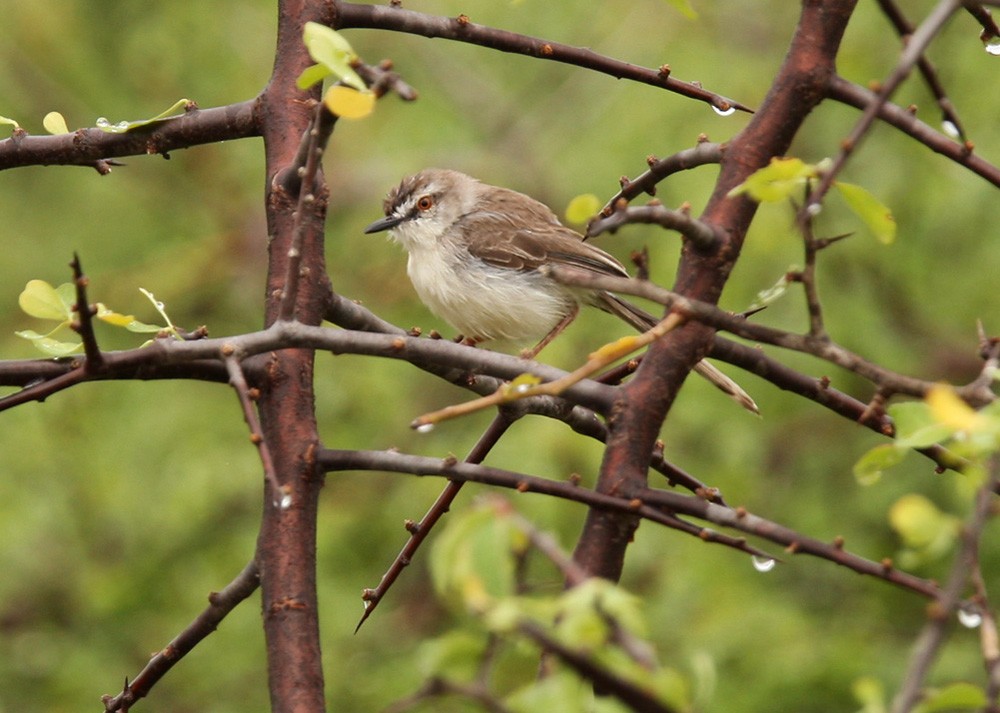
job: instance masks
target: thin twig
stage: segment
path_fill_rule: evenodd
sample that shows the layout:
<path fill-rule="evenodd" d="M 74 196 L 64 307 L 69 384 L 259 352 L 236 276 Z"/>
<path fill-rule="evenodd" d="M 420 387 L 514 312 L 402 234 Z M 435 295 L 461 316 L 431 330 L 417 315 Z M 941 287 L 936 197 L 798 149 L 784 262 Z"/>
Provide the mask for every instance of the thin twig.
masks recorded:
<path fill-rule="evenodd" d="M 390 6 L 347 3 L 339 3 L 335 25 L 336 29 L 365 28 L 389 30 L 465 42 L 501 51 L 526 55 L 545 60 L 564 63 L 600 72 L 621 79 L 627 79 L 663 88 L 669 91 L 710 104 L 720 112 L 740 111 L 751 112 L 749 107 L 720 95 L 705 90 L 696 84 L 677 80 L 670 76 L 669 66 L 664 65 L 657 69 L 644 68 L 601 55 L 587 48 L 577 47 L 476 24 L 464 15 L 453 18 L 434 16 Z"/>
<path fill-rule="evenodd" d="M 83 344 L 86 359 L 83 365 L 84 370 L 91 374 L 99 372 L 104 365 L 103 357 L 96 338 L 93 318 L 96 312 L 89 303 L 87 296 L 87 287 L 90 280 L 84 275 L 81 262 L 77 253 L 76 252 L 70 265 L 73 272 L 74 284 L 76 295 L 76 311 L 80 322 L 74 328 L 80 336 Z"/>
<path fill-rule="evenodd" d="M 255 396 L 248 385 L 239 360 L 231 350 L 224 358 L 225 364 L 230 377 L 230 383 L 238 397 L 245 420 L 250 430 L 250 440 L 257 448 L 264 472 L 265 478 L 271 489 L 274 506 L 286 509 L 292 505 L 290 501 L 290 489 L 279 484 L 273 460 L 263 434 L 260 422 L 254 404 Z M 229 351 L 224 348 L 224 352 Z"/>
<path fill-rule="evenodd" d="M 217 629 L 221 621 L 239 604 L 250 596 L 259 587 L 259 575 L 256 561 L 252 560 L 235 579 L 220 591 L 209 594 L 209 606 L 166 646 L 154 655 L 131 683 L 126 682 L 126 688 L 116 696 L 103 696 L 102 701 L 106 711 L 127 711 L 139 700 L 148 695 L 154 685 L 200 642 Z"/>
<path fill-rule="evenodd" d="M 880 87 L 876 100 L 868 105 L 846 139 L 841 142 L 841 148 L 831 167 L 824 172 L 816 188 L 802 207 L 802 212 L 809 213 L 816 209 L 812 207 L 820 205 L 853 152 L 872 125 L 879 113 L 880 107 L 885 104 L 912 69 L 930 43 L 947 21 L 962 5 L 961 0 L 941 0 L 938 4 L 912 35 L 906 45 L 896 66 Z"/>
<path fill-rule="evenodd" d="M 928 611 L 928 620 L 917 639 L 906 675 L 893 701 L 891 709 L 892 713 L 909 713 L 918 702 L 931 666 L 939 654 L 960 603 L 961 594 L 967 585 L 970 573 L 978 561 L 978 549 L 983 530 L 990 516 L 994 501 L 994 491 L 997 486 L 1000 473 L 1000 458 L 993 456 L 988 463 L 988 478 L 978 491 L 973 510 L 962 532 L 961 546 L 956 554 L 947 582 Z"/>
<path fill-rule="evenodd" d="M 693 217 L 685 210 L 670 210 L 659 204 L 651 203 L 645 206 L 631 207 L 621 201 L 611 215 L 592 221 L 587 230 L 588 237 L 595 237 L 605 232 L 613 232 L 627 224 L 654 224 L 680 233 L 699 251 L 708 252 L 716 248 L 720 242 L 719 235 L 713 227 Z"/>
<path fill-rule="evenodd" d="M 937 104 L 941 110 L 943 121 L 951 124 L 959 138 L 965 140 L 966 136 L 962 123 L 954 106 L 948 97 L 938 75 L 937 70 L 927 57 L 922 55 L 917 61 L 917 68 L 934 97 Z M 914 31 L 914 26 L 904 15 L 894 0 L 878 0 L 878 4 L 902 40 L 906 42 Z"/>
<path fill-rule="evenodd" d="M 355 634 L 373 612 L 387 592 L 402 572 L 412 561 L 414 555 L 435 525 L 449 510 L 452 503 L 464 485 L 464 481 L 454 480 L 449 482 L 424 516 L 416 523 L 408 521 L 407 526 L 410 536 L 403 548 L 390 565 L 375 588 L 365 589 L 363 593 L 364 611 L 355 629 Z M 482 435 L 466 458 L 467 463 L 481 463 L 514 421 L 502 410 Z"/>

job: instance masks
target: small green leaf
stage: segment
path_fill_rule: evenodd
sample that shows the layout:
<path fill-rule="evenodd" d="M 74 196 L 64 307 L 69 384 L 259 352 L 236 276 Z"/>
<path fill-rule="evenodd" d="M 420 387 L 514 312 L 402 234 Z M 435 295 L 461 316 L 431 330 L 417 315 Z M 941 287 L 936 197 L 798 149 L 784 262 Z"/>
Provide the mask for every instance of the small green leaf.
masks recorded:
<path fill-rule="evenodd" d="M 304 27 L 303 40 L 313 60 L 324 66 L 343 83 L 363 92 L 367 87 L 364 82 L 351 66 L 353 62 L 357 61 L 358 57 L 347 41 L 339 33 L 324 25 L 313 22 L 307 22 Z M 298 81 L 302 82 L 301 74 Z"/>
<path fill-rule="evenodd" d="M 313 85 L 322 81 L 333 73 L 324 65 L 318 63 L 306 68 L 300 75 L 297 80 L 296 84 L 299 89 L 305 90 Z"/>
<path fill-rule="evenodd" d="M 82 342 L 66 342 L 60 341 L 45 335 L 40 335 L 30 330 L 14 333 L 33 342 L 34 347 L 48 356 L 58 358 L 67 356 L 82 351 L 83 347 Z"/>
<path fill-rule="evenodd" d="M 15 129 L 19 129 L 20 127 L 17 121 L 6 117 L 0 116 L 0 125 L 10 125 Z"/>
<path fill-rule="evenodd" d="M 927 403 L 923 402 L 902 402 L 888 407 L 888 414 L 893 420 L 895 428 L 895 447 L 900 448 L 920 448 L 927 447 L 948 439 L 954 433 L 953 429 L 941 423 L 935 419 Z"/>
<path fill-rule="evenodd" d="M 859 484 L 866 486 L 872 485 L 880 479 L 885 471 L 901 462 L 906 453 L 905 449 L 899 448 L 892 444 L 883 444 L 873 448 L 863 455 L 855 464 L 853 468 L 854 475 Z"/>
<path fill-rule="evenodd" d="M 36 318 L 65 322 L 72 320 L 72 305 L 74 300 L 72 284 L 66 283 L 58 289 L 53 287 L 45 281 L 36 279 L 28 282 L 18 298 L 19 305 L 24 312 Z M 70 290 L 69 302 L 65 298 L 67 285 Z"/>
<path fill-rule="evenodd" d="M 666 0 L 670 4 L 689 20 L 694 20 L 698 17 L 697 13 L 694 9 L 689 0 Z"/>
<path fill-rule="evenodd" d="M 859 216 L 879 241 L 887 245 L 895 241 L 897 226 L 891 211 L 872 194 L 860 186 L 852 184 L 837 182 L 836 186 L 852 211 Z"/>
<path fill-rule="evenodd" d="M 797 158 L 781 158 L 775 157 L 770 160 L 769 165 L 756 171 L 747 178 L 745 182 L 729 191 L 729 198 L 745 193 L 758 202 L 777 202 L 786 199 L 803 190 L 807 182 L 819 174 L 819 166 L 808 164 Z"/>
<path fill-rule="evenodd" d="M 64 117 L 58 112 L 52 111 L 45 115 L 43 119 L 43 127 L 51 134 L 55 135 L 69 133 L 68 127 Z"/>
<path fill-rule="evenodd" d="M 878 679 L 871 676 L 862 676 L 854 681 L 851 687 L 852 693 L 857 701 L 864 706 L 859 713 L 885 713 L 885 694 L 882 682 Z"/>
<path fill-rule="evenodd" d="M 923 495 L 912 493 L 903 496 L 892 505 L 889 511 L 889 522 L 908 547 L 917 549 L 926 548 L 939 539 L 942 535 L 953 536 L 955 521 L 953 517 L 942 512 L 936 505 Z"/>
<path fill-rule="evenodd" d="M 580 225 L 584 224 L 601 209 L 601 204 L 599 198 L 595 195 L 590 193 L 575 196 L 570 201 L 565 212 L 565 217 L 568 223 L 575 225 Z"/>
<path fill-rule="evenodd" d="M 788 274 L 797 272 L 799 268 L 793 266 L 789 268 L 773 286 L 759 292 L 748 309 L 752 311 L 766 307 L 784 295 L 791 282 Z"/>
<path fill-rule="evenodd" d="M 472 680 L 476 673 L 486 645 L 485 637 L 461 630 L 454 630 L 443 635 L 425 642 L 417 650 L 417 663 L 424 677 L 441 676 L 454 680 Z"/>
<path fill-rule="evenodd" d="M 154 117 L 147 119 L 131 121 L 122 121 L 113 124 L 106 119 L 101 118 L 97 120 L 97 127 L 108 133 L 123 133 L 156 123 L 164 122 L 182 116 L 187 107 L 193 104 L 190 100 L 185 98 L 177 101 L 169 108 Z"/>
<path fill-rule="evenodd" d="M 108 308 L 102 303 L 98 303 L 96 317 L 101 320 L 111 325 L 124 328 L 129 331 L 136 333 L 153 333 L 161 331 L 164 328 L 160 326 L 147 324 L 137 321 L 133 315 L 124 315 L 113 311 Z"/>
<path fill-rule="evenodd" d="M 970 683 L 962 682 L 956 682 L 948 685 L 940 689 L 929 691 L 915 710 L 915 713 L 939 713 L 961 711 L 977 711 L 986 707 L 988 702 L 985 693 L 980 687 Z"/>

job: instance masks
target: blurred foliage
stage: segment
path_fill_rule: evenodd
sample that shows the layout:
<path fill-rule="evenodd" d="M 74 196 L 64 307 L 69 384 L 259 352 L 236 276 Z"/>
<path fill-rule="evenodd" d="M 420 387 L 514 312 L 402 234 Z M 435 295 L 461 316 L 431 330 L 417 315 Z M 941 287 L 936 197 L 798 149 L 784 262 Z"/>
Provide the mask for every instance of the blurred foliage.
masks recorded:
<path fill-rule="evenodd" d="M 233 393 L 221 385 L 100 382 L 0 415 L 0 710 L 94 708 L 201 610 L 209 593 L 240 572 L 255 546 L 261 474 Z M 355 50 L 370 63 L 388 56 L 422 97 L 410 106 L 388 96 L 367 120 L 339 125 L 327 154 L 330 206 L 328 266 L 335 288 L 403 326 L 437 327 L 404 279 L 400 249 L 360 232 L 380 211 L 381 197 L 400 177 L 428 165 L 453 167 L 536 196 L 560 212 L 576 194 L 613 195 L 619 176 L 641 173 L 647 154 L 665 156 L 692 145 L 700 133 L 722 142 L 747 124 L 744 113 L 722 118 L 705 105 L 594 73 L 466 45 L 367 31 L 345 32 Z M 32 167 L 0 175 L 4 259 L 0 267 L 0 355 L 33 359 L 33 349 L 13 331 L 38 327 L 17 308 L 18 295 L 31 278 L 64 283 L 74 249 L 91 277 L 90 296 L 148 323 L 157 317 L 137 288 L 153 290 L 180 327 L 207 325 L 214 336 L 256 329 L 262 322 L 265 246 L 261 144 L 245 141 L 174 152 L 169 159 L 136 156 L 104 178 L 87 168 Z M 623 584 L 643 598 L 644 615 L 665 663 L 697 682 L 714 670 L 715 686 L 698 697 L 704 710 L 855 710 L 852 683 L 867 675 L 894 691 L 926 602 L 822 561 L 791 557 L 768 574 L 757 574 L 746 557 L 645 523 L 629 555 Z M 887 127 L 878 127 L 855 154 L 842 179 L 863 186 L 893 211 L 899 231 L 891 247 L 857 235 L 822 254 L 818 275 L 833 338 L 892 369 L 960 383 L 977 373 L 975 319 L 997 332 L 991 266 L 998 263 L 995 189 Z M 98 120 L 153 116 L 181 96 L 207 107 L 252 98 L 268 81 L 276 10 L 265 0 L 140 4 L 115 0 L 52 0 L 8 4 L 0 32 L 0 114 L 39 134 L 48 111 L 60 111 L 72 129 Z M 754 420 L 696 379 L 687 383 L 663 431 L 667 457 L 756 513 L 827 540 L 842 534 L 849 549 L 878 560 L 903 548 L 886 515 L 900 497 L 919 493 L 943 512 L 964 517 L 968 499 L 953 473 L 937 475 L 928 461 L 911 455 L 871 488 L 859 486 L 852 463 L 883 439 L 747 375 L 738 375 L 765 413 Z M 439 480 L 350 472 L 329 479 L 320 516 L 319 566 L 327 681 L 332 710 L 374 710 L 418 688 L 423 672 L 414 653 L 420 642 L 449 630 L 457 616 L 433 598 L 424 552 L 357 636 L 361 588 L 374 585 L 404 540 L 403 519 L 419 517 L 442 486 Z M 408 0 L 409 9 L 456 16 L 590 48 L 644 66 L 672 65 L 673 74 L 753 106 L 762 100 L 791 36 L 799 5 L 785 0 L 694 1 L 695 20 L 661 0 L 461 3 L 450 0 Z M 490 417 L 484 414 L 417 436 L 406 427 L 413 416 L 466 395 L 400 363 L 322 356 L 317 361 L 318 408 L 323 438 L 331 446 L 464 455 Z M 240 607 L 141 704 L 144 710 L 263 711 L 268 699 L 257 600 Z M 930 52 L 980 154 L 1000 163 L 1000 125 L 981 88 L 998 69 L 965 16 L 952 22 Z M 559 478 L 578 473 L 592 485 L 601 450 L 558 423 L 519 422 L 487 463 Z M 741 310 L 802 258 L 787 206 L 763 206 L 723 298 L 723 307 Z M 889 72 L 900 46 L 873 3 L 860 3 L 837 65 L 846 78 L 864 84 Z M 857 116 L 853 109 L 825 103 L 809 120 L 791 152 L 810 164 L 831 156 Z M 676 237 L 644 225 L 599 241 L 621 258 L 648 244 L 654 280 L 670 285 Z M 564 368 L 623 329 L 615 319 L 588 314 L 545 352 L 545 359 Z M 585 515 L 577 505 L 511 494 L 517 508 L 570 549 Z M 980 679 L 975 634 L 959 629 L 934 673 L 935 682 Z M 669 207 L 688 200 L 697 214 L 710 192 L 715 171 L 706 166 L 665 182 L 657 196 Z M 859 380 L 805 357 L 781 355 L 787 362 L 865 400 L 871 394 Z M 783 328 L 803 328 L 806 310 L 794 285 L 758 319 Z M 865 230 L 855 215 L 831 204 L 816 223 L 821 236 Z M 895 99 L 937 125 L 930 94 L 912 79 Z M 514 655 L 498 675 L 531 678 L 537 661 Z M 135 346 L 135 335 L 106 335 L 109 349 Z M 1000 554 L 990 542 L 982 552 L 988 578 Z M 918 574 L 943 577 L 943 563 L 929 563 Z M 471 710 L 451 699 L 434 710 Z M 933 3 L 906 3 L 915 18 Z M 455 506 L 462 509 L 478 490 L 470 486 Z"/>

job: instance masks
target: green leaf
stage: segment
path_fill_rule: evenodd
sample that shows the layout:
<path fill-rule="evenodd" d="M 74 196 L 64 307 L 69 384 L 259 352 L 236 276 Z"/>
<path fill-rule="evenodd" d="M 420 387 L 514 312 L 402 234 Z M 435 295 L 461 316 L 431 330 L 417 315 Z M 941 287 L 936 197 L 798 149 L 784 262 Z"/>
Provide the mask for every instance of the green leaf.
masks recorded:
<path fill-rule="evenodd" d="M 511 596 L 515 590 L 512 545 L 515 535 L 509 518 L 499 517 L 495 507 L 485 504 L 465 511 L 449 521 L 448 525 L 440 535 L 431 553 L 430 566 L 433 581 L 438 592 L 445 600 L 461 602 L 470 611 L 480 612 L 495 604 L 496 599 Z"/>
<path fill-rule="evenodd" d="M 65 283 L 58 290 L 45 281 L 36 279 L 28 282 L 19 296 L 18 301 L 20 308 L 29 315 L 38 318 L 66 322 L 70 321 L 73 315 L 72 308 L 75 297 L 72 285 Z M 69 288 L 70 296 L 68 302 L 66 298 L 67 287 Z"/>
<path fill-rule="evenodd" d="M 18 336 L 28 339 L 32 342 L 34 347 L 48 356 L 58 358 L 67 356 L 82 351 L 83 347 L 82 342 L 66 342 L 60 341 L 45 335 L 40 335 L 30 330 L 27 330 L 14 333 Z"/>
<path fill-rule="evenodd" d="M 417 662 L 423 677 L 442 676 L 454 680 L 471 680 L 475 675 L 487 644 L 484 636 L 461 630 L 452 630 L 446 634 L 422 643 L 417 652 Z"/>
<path fill-rule="evenodd" d="M 320 82 L 333 73 L 324 65 L 318 63 L 306 68 L 300 75 L 297 80 L 296 84 L 298 88 L 304 90 L 315 84 Z"/>
<path fill-rule="evenodd" d="M 892 444 L 883 444 L 873 448 L 863 455 L 854 465 L 853 472 L 858 483 L 865 486 L 872 485 L 880 479 L 885 471 L 901 462 L 906 453 L 905 449 L 899 448 Z"/>
<path fill-rule="evenodd" d="M 58 112 L 52 111 L 45 115 L 43 119 L 43 127 L 51 134 L 55 135 L 69 133 L 68 127 L 64 117 Z"/>
<path fill-rule="evenodd" d="M 313 60 L 324 66 L 343 83 L 360 91 L 368 89 L 364 82 L 351 66 L 353 62 L 357 61 L 358 57 L 347 41 L 339 33 L 324 25 L 313 22 L 307 22 L 304 27 L 303 40 Z M 301 86 L 303 79 L 301 74 L 297 83 Z M 312 71 L 309 67 L 306 72 Z"/>
<path fill-rule="evenodd" d="M 157 325 L 153 325 L 147 324 L 137 321 L 133 315 L 124 315 L 113 311 L 108 308 L 102 303 L 98 303 L 96 317 L 101 320 L 114 326 L 122 327 L 131 332 L 138 333 L 153 333 L 161 331 L 164 327 Z"/>
<path fill-rule="evenodd" d="M 920 494 L 910 493 L 898 499 L 891 507 L 888 514 L 890 524 L 908 547 L 915 549 L 933 549 L 937 551 L 948 546 L 955 539 L 957 521 L 955 517 L 941 511 L 932 501 Z"/>
<path fill-rule="evenodd" d="M 748 177 L 746 181 L 729 191 L 729 198 L 746 192 L 756 202 L 776 202 L 781 201 L 801 192 L 809 180 L 816 177 L 820 171 L 819 166 L 808 164 L 797 158 L 781 158 L 775 157 L 770 160 L 769 165 L 756 171 Z"/>
<path fill-rule="evenodd" d="M 601 209 L 601 204 L 599 198 L 595 195 L 590 193 L 575 196 L 570 201 L 565 212 L 565 217 L 568 223 L 575 225 L 580 225 L 584 224 Z"/>
<path fill-rule="evenodd" d="M 0 125 L 10 125 L 15 129 L 19 129 L 20 127 L 17 121 L 6 117 L 0 116 Z"/>
<path fill-rule="evenodd" d="M 593 708 L 593 695 L 591 686 L 580 681 L 577 677 L 565 672 L 559 672 L 534 681 L 509 695 L 504 701 L 505 706 L 515 713 L 539 713 L 555 711 L 585 711 Z"/>
<path fill-rule="evenodd" d="M 103 131 L 109 133 L 123 133 L 156 123 L 164 122 L 182 116 L 189 105 L 194 104 L 190 100 L 185 98 L 177 101 L 167 109 L 154 117 L 147 119 L 131 121 L 123 121 L 113 124 L 107 120 L 102 118 L 97 120 L 97 127 Z"/>
<path fill-rule="evenodd" d="M 689 0 L 666 0 L 670 4 L 688 19 L 693 20 L 697 19 L 698 15 L 691 4 Z"/>
<path fill-rule="evenodd" d="M 851 688 L 854 698 L 864 706 L 859 713 L 885 713 L 885 694 L 882 682 L 878 679 L 871 676 L 862 676 L 853 682 Z"/>
<path fill-rule="evenodd" d="M 792 266 L 781 277 L 773 286 L 759 292 L 748 309 L 755 310 L 768 306 L 786 293 L 788 287 L 791 283 L 789 276 L 790 273 L 797 272 L 799 268 Z"/>
<path fill-rule="evenodd" d="M 929 691 L 915 710 L 916 713 L 939 713 L 957 711 L 973 711 L 983 709 L 987 704 L 987 698 L 982 688 L 973 684 L 964 682 L 956 682 L 948 685 L 941 689 Z"/>
<path fill-rule="evenodd" d="M 897 229 L 896 223 L 891 211 L 872 194 L 860 186 L 836 181 L 836 186 L 852 211 L 859 216 L 879 241 L 887 245 L 894 242 Z"/>
<path fill-rule="evenodd" d="M 893 420 L 896 434 L 894 442 L 897 448 L 920 448 L 927 447 L 948 439 L 955 430 L 936 420 L 926 402 L 904 402 L 892 405 L 888 409 L 888 414 Z"/>

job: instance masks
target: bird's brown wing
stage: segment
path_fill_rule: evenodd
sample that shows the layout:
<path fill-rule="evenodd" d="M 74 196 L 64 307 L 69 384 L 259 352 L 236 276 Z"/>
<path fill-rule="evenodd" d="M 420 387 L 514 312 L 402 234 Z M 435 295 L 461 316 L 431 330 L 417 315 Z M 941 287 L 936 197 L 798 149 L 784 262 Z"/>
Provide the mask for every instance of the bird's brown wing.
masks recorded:
<path fill-rule="evenodd" d="M 458 224 L 466 230 L 470 255 L 494 266 L 521 271 L 533 271 L 547 263 L 562 263 L 606 275 L 627 276 L 627 272 L 621 263 L 611 255 L 584 241 L 578 233 L 556 222 L 553 214 L 551 223 L 536 221 L 537 227 L 529 228 L 517 227 L 507 214 L 493 211 L 477 211 L 462 217 Z M 545 218 L 544 214 L 540 214 L 535 218 Z"/>

